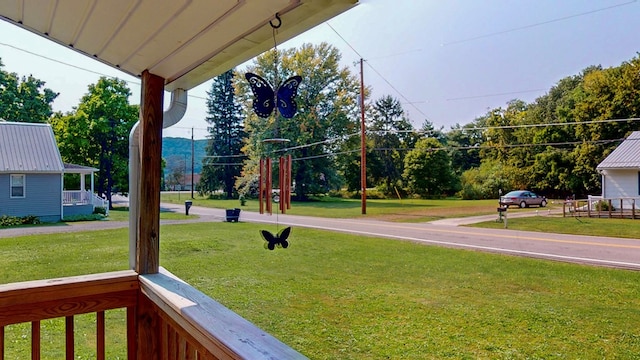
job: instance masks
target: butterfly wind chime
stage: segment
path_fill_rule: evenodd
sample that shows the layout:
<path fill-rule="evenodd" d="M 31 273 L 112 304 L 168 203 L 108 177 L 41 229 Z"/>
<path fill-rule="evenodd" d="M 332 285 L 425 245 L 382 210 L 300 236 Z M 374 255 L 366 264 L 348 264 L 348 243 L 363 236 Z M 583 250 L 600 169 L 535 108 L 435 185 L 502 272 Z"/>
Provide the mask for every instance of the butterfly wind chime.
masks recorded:
<path fill-rule="evenodd" d="M 297 105 L 295 99 L 302 78 L 298 75 L 290 77 L 279 85 L 276 72 L 276 83 L 274 88 L 262 77 L 256 74 L 248 72 L 245 75 L 254 96 L 253 103 L 253 109 L 257 116 L 264 118 L 275 117 L 277 127 L 277 121 L 280 115 L 284 118 L 292 118 L 297 111 Z M 272 188 L 273 181 L 272 166 L 272 159 L 268 157 L 259 159 L 259 210 L 262 215 L 265 211 L 272 215 L 273 207 L 272 202 L 277 202 L 279 206 L 279 211 L 284 214 L 291 205 L 291 155 L 279 157 L 279 192 L 275 193 Z M 273 250 L 277 247 L 287 248 L 289 245 L 288 238 L 291 232 L 291 227 L 287 227 L 274 234 L 266 230 L 261 230 L 260 234 L 265 241 L 265 248 Z M 275 37 L 276 31 L 281 25 L 280 15 L 276 13 L 275 17 L 278 21 L 277 26 L 270 22 L 273 31 L 274 47 L 277 51 Z M 286 143 L 289 139 L 277 138 L 263 140 L 269 143 Z"/>

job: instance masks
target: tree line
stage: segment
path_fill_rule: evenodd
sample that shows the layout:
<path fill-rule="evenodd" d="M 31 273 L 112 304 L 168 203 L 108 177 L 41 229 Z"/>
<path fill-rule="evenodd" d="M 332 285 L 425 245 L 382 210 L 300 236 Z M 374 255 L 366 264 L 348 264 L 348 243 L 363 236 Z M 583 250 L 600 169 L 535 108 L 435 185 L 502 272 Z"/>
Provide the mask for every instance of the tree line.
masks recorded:
<path fill-rule="evenodd" d="M 640 95 L 640 58 L 636 57 L 616 67 L 591 66 L 579 73 L 559 80 L 546 94 L 529 103 L 516 99 L 510 101 L 503 107 L 492 109 L 465 125 L 456 124 L 448 129 L 436 128 L 426 118 L 420 128 L 414 128 L 398 100 L 389 95 L 373 100 L 369 99 L 370 89 L 365 88 L 367 186 L 386 196 L 417 196 L 424 197 L 457 196 L 467 199 L 496 198 L 501 190 L 530 189 L 550 197 L 563 198 L 568 195 L 600 194 L 601 186 L 596 167 L 631 131 L 638 130 Z M 357 75 L 339 66 L 340 54 L 335 48 L 325 43 L 318 45 L 305 44 L 300 49 L 272 50 L 258 57 L 243 71 L 232 70 L 213 81 L 208 102 L 221 108 L 209 107 L 210 142 L 208 163 L 199 188 L 201 192 L 212 192 L 224 188 L 228 197 L 235 193 L 254 193 L 257 186 L 258 158 L 277 157 L 284 153 L 293 155 L 293 174 L 296 196 L 302 201 L 310 195 L 346 190 L 357 196 L 361 186 L 359 82 Z M 274 84 L 294 74 L 303 76 L 297 99 L 299 113 L 291 119 L 272 117 L 263 120 L 252 113 L 252 92 L 242 76 L 244 72 L 256 73 Z M 235 146 L 224 146 L 231 127 L 245 130 L 236 132 Z M 288 139 L 287 143 L 272 143 L 264 140 L 275 137 Z M 219 100 L 222 83 L 225 88 L 225 107 Z"/>
<path fill-rule="evenodd" d="M 130 130 L 138 119 L 139 109 L 138 105 L 130 105 L 128 101 L 131 92 L 125 81 L 105 77 L 101 77 L 96 84 L 89 85 L 87 93 L 82 97 L 77 107 L 66 113 L 52 111 L 52 104 L 58 94 L 45 86 L 44 82 L 31 76 L 26 77 L 5 71 L 0 59 L 0 119 L 17 122 L 48 123 L 52 126 L 63 162 L 98 168 L 95 184 L 97 193 L 110 200 L 113 192 L 128 193 L 128 139 Z M 64 177 L 65 186 L 74 189 L 80 188 L 80 181 L 77 176 Z"/>
<path fill-rule="evenodd" d="M 457 196 L 468 199 L 495 198 L 500 190 L 530 189 L 550 197 L 599 194 L 601 179 L 595 168 L 631 131 L 637 130 L 640 105 L 640 58 L 636 56 L 616 67 L 591 66 L 577 74 L 560 79 L 546 94 L 529 103 L 515 99 L 478 117 L 465 125 L 456 124 L 448 129 L 437 128 L 426 118 L 420 128 L 414 128 L 398 100 L 389 95 L 370 99 L 371 88 L 364 88 L 367 186 L 386 196 L 409 196 L 424 197 Z M 306 44 L 296 49 L 274 49 L 257 57 L 242 70 L 233 69 L 213 79 L 207 100 L 208 143 L 198 190 L 204 194 L 221 192 L 227 197 L 256 194 L 259 158 L 291 155 L 295 197 L 302 201 L 315 194 L 342 193 L 358 196 L 361 187 L 360 88 L 359 77 L 340 65 L 341 54 L 335 47 L 322 42 L 318 45 Z M 64 161 L 98 168 L 97 192 L 109 196 L 113 191 L 128 193 L 128 133 L 138 118 L 139 107 L 128 103 L 130 91 L 124 81 L 104 77 L 90 86 L 77 107 L 65 114 L 52 112 L 51 104 L 57 95 L 39 80 L 4 71 L 0 61 L 0 119 L 11 121 L 48 122 L 52 125 Z M 252 109 L 253 94 L 243 75 L 250 71 L 261 76 L 276 88 L 282 80 L 294 75 L 303 76 L 295 98 L 299 112 L 291 119 L 273 116 L 265 119 L 257 116 Z M 275 138 L 287 141 L 268 141 Z"/>

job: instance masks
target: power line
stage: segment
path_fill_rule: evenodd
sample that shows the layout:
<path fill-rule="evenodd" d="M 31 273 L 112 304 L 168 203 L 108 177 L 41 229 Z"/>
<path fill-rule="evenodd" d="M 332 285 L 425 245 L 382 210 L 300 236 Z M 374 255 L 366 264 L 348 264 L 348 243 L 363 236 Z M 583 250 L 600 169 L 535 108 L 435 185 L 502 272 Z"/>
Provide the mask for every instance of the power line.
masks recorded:
<path fill-rule="evenodd" d="M 97 75 L 102 76 L 109 78 L 116 78 L 124 81 L 128 83 L 133 85 L 140 86 L 141 84 L 140 82 L 118 78 L 118 77 L 89 69 L 63 61 L 33 52 L 7 43 L 0 42 L 0 45 L 11 48 L 15 50 L 19 51 L 47 60 L 77 69 L 83 71 Z M 190 94 L 187 94 L 187 97 L 204 100 L 208 100 L 204 97 Z"/>
<path fill-rule="evenodd" d="M 429 151 L 456 150 L 474 150 L 487 149 L 510 148 L 535 147 L 540 146 L 563 146 L 583 144 L 583 143 L 590 144 L 604 144 L 623 141 L 626 139 L 608 139 L 600 140 L 578 141 L 557 142 L 551 143 L 534 143 L 512 144 L 503 144 L 499 146 L 493 145 L 485 145 L 453 146 L 445 146 L 423 149 Z M 415 148 L 373 148 L 372 151 L 408 151 L 415 150 Z"/>
<path fill-rule="evenodd" d="M 342 39 L 345 44 L 351 48 L 358 57 L 363 58 L 363 57 L 346 39 L 332 27 L 330 23 L 327 20 L 326 24 Z"/>
<path fill-rule="evenodd" d="M 585 12 L 562 17 L 540 22 L 522 26 L 482 35 L 460 40 L 458 40 L 442 44 L 442 46 L 446 46 L 469 42 L 481 39 L 495 36 L 531 28 L 562 21 L 591 14 L 608 10 L 619 7 L 625 6 L 637 2 L 637 0 L 632 0 L 627 2 L 614 5 Z"/>
<path fill-rule="evenodd" d="M 595 120 L 561 123 L 550 123 L 532 124 L 510 125 L 484 127 L 464 128 L 456 129 L 454 130 L 469 131 L 474 131 L 496 129 L 506 129 L 529 128 L 552 126 L 581 125 L 584 124 L 607 123 L 620 122 L 632 121 L 636 121 L 640 120 L 640 118 L 625 118 L 623 119 L 617 119 Z"/>
<path fill-rule="evenodd" d="M 470 131 L 478 131 L 496 129 L 535 128 L 536 127 L 576 125 L 633 121 L 640 121 L 640 118 L 627 118 L 625 119 L 617 119 L 597 120 L 563 123 L 553 123 L 533 124 L 513 125 L 467 128 L 453 129 L 451 130 Z M 361 135 L 358 133 L 351 134 L 308 144 L 298 145 L 286 148 L 271 151 L 269 154 L 291 151 L 333 142 L 351 137 Z M 583 141 L 550 143 L 537 143 L 521 144 L 503 145 L 503 147 L 545 146 L 549 146 L 572 145 L 585 142 L 588 143 L 602 143 L 620 141 L 625 139 L 615 139 L 611 140 L 603 140 Z M 429 130 L 425 131 L 413 129 L 411 130 L 388 130 L 368 131 L 369 134 L 400 133 L 406 133 L 425 134 L 432 133 L 435 131 Z M 482 146 L 452 147 L 445 147 L 446 149 L 457 150 L 471 149 L 492 148 L 496 146 L 484 145 Z M 358 151 L 361 149 L 347 151 L 322 155 L 318 155 L 302 158 L 292 160 L 300 160 L 317 158 L 325 156 L 331 156 Z M 411 148 L 374 148 L 377 150 L 414 150 Z M 245 157 L 249 155 L 224 155 L 219 156 L 204 156 L 207 157 L 215 157 L 219 158 L 228 157 Z M 434 148 L 438 150 L 443 148 Z"/>
<path fill-rule="evenodd" d="M 236 154 L 234 155 L 211 155 L 201 156 L 204 158 L 233 158 L 244 157 L 248 157 L 248 155 L 242 154 Z"/>
<path fill-rule="evenodd" d="M 371 70 L 372 70 L 386 83 L 399 95 L 404 99 L 407 104 L 409 104 L 425 118 L 428 118 L 426 114 L 423 112 L 416 106 L 401 92 L 393 85 L 376 69 L 366 60 L 364 60 L 367 64 Z M 341 34 L 327 22 L 327 24 L 342 40 L 346 45 L 350 48 L 362 59 L 364 58 Z"/>
<path fill-rule="evenodd" d="M 472 99 L 481 98 L 492 97 L 508 95 L 526 93 L 545 91 L 549 90 L 547 89 L 533 89 L 529 90 L 515 91 L 509 92 L 499 93 L 480 95 L 470 96 L 451 98 L 446 99 L 446 101 L 454 101 Z"/>
<path fill-rule="evenodd" d="M 386 83 L 404 99 L 407 104 L 409 104 L 421 114 L 424 118 L 428 118 L 426 114 L 423 112 L 414 104 L 401 92 L 394 86 L 379 72 L 366 60 L 365 59 L 365 63 Z"/>

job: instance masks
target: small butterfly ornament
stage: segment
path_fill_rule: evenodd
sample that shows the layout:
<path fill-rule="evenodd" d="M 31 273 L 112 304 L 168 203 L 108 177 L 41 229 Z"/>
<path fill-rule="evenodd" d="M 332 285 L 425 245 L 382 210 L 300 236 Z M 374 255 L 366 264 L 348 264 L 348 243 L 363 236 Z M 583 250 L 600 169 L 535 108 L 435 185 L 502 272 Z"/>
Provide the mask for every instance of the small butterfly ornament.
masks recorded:
<path fill-rule="evenodd" d="M 289 246 L 289 242 L 287 240 L 291 232 L 291 227 L 286 227 L 281 230 L 275 235 L 266 230 L 260 230 L 261 235 L 265 241 L 265 248 L 270 250 L 274 250 L 276 246 L 279 247 L 286 248 Z"/>
<path fill-rule="evenodd" d="M 254 96 L 253 104 L 253 108 L 255 112 L 259 117 L 266 118 L 270 116 L 276 107 L 281 115 L 285 118 L 292 118 L 295 114 L 297 110 L 297 105 L 295 101 L 298 87 L 301 82 L 301 76 L 294 76 L 287 79 L 274 91 L 273 89 L 265 79 L 253 73 L 246 73 L 245 76 L 249 83 Z"/>

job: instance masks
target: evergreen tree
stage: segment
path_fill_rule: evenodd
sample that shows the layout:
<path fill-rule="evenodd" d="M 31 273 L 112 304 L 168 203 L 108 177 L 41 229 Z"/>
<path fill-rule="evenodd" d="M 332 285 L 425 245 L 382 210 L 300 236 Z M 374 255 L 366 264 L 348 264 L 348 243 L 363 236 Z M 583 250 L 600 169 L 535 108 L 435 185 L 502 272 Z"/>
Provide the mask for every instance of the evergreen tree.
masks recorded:
<path fill-rule="evenodd" d="M 246 135 L 243 128 L 243 118 L 241 112 L 241 106 L 236 102 L 233 81 L 235 74 L 234 70 L 229 70 L 213 80 L 207 99 L 207 114 L 206 121 L 208 122 L 209 140 L 206 150 L 207 157 L 203 161 L 203 170 L 199 185 L 199 192 L 208 193 L 222 189 L 228 199 L 233 197 L 236 178 L 240 176 L 242 167 L 240 166 L 241 160 L 238 156 L 242 153 L 242 148 Z"/>
<path fill-rule="evenodd" d="M 412 125 L 406 118 L 400 102 L 388 95 L 376 100 L 372 107 L 372 120 L 369 130 L 372 134 L 368 137 L 373 144 L 374 151 L 371 157 L 367 159 L 367 172 L 372 178 L 373 182 L 387 194 L 393 194 L 395 185 L 399 185 L 402 177 L 405 156 L 408 148 L 412 147 L 415 142 Z"/>

